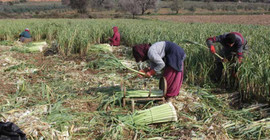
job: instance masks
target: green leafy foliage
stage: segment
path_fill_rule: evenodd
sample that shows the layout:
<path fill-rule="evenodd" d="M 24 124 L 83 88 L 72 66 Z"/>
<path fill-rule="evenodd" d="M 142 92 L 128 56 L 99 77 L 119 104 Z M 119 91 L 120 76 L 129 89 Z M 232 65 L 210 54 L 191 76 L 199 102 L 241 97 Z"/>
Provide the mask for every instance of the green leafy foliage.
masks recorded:
<path fill-rule="evenodd" d="M 205 44 L 205 41 L 208 37 L 222 34 L 226 32 L 236 31 L 242 33 L 247 40 L 250 47 L 249 52 L 244 61 L 237 69 L 238 80 L 235 84 L 238 89 L 247 99 L 257 95 L 264 97 L 268 100 L 270 78 L 269 49 L 269 39 L 264 35 L 269 35 L 270 31 L 267 26 L 247 25 L 211 24 L 204 24 L 194 23 L 190 24 L 186 23 L 177 23 L 156 21 L 136 20 L 123 19 L 117 20 L 102 19 L 94 20 L 72 20 L 68 19 L 52 20 L 36 20 L 17 20 L 17 23 L 12 20 L 1 20 L 0 25 L 1 29 L 0 34 L 0 40 L 14 40 L 25 27 L 29 27 L 34 40 L 46 40 L 50 41 L 57 40 L 59 47 L 59 53 L 63 55 L 70 55 L 70 54 L 87 52 L 87 50 L 91 50 L 91 44 L 102 43 L 108 42 L 107 38 L 112 36 L 113 33 L 111 28 L 118 25 L 121 36 L 121 43 L 127 46 L 132 46 L 136 44 L 149 43 L 153 43 L 165 40 L 174 42 L 183 47 L 187 55 L 185 62 L 185 81 L 190 84 L 198 85 L 202 86 L 211 83 L 210 76 L 214 71 L 216 58 L 209 52 L 209 50 L 201 46 L 182 42 L 185 39 L 197 42 L 201 44 Z M 106 54 L 102 56 L 99 54 L 94 54 L 100 59 L 89 64 L 89 67 L 105 69 L 111 69 L 115 62 L 106 60 L 112 58 Z M 230 79 L 233 77 L 227 76 L 226 78 Z"/>

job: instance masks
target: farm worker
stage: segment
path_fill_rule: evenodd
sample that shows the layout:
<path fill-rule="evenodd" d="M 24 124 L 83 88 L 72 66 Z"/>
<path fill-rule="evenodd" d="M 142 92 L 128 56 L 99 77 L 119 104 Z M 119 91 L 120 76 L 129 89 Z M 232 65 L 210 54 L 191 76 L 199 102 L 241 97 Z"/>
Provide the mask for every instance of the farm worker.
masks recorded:
<path fill-rule="evenodd" d="M 23 32 L 19 35 L 20 39 L 21 42 L 26 43 L 31 42 L 32 41 L 30 33 L 30 31 L 27 27 L 24 32 Z"/>
<path fill-rule="evenodd" d="M 137 63 L 138 62 L 142 62 L 148 60 L 149 60 L 150 64 L 150 69 L 146 70 L 140 70 L 140 72 L 146 73 L 146 77 L 150 77 L 156 74 L 156 72 L 159 72 L 164 68 L 163 78 L 164 76 L 167 82 L 167 90 L 166 99 L 170 101 L 170 100 L 176 96 L 178 96 L 183 81 L 184 67 L 184 60 L 186 56 L 186 55 L 183 49 L 175 43 L 167 41 L 160 41 L 162 42 L 157 42 L 152 45 L 148 44 L 136 45 L 133 48 L 133 55 Z M 166 61 L 162 60 L 165 58 Z"/>
<path fill-rule="evenodd" d="M 217 63 L 217 68 L 215 73 L 218 75 L 215 75 L 219 78 L 221 77 L 223 66 L 221 61 L 226 61 L 235 62 L 235 59 L 237 59 L 238 63 L 242 63 L 242 59 L 245 53 L 246 55 L 248 51 L 247 40 L 245 40 L 241 33 L 235 32 L 229 32 L 231 33 L 226 33 L 222 35 L 217 36 L 208 38 L 206 41 L 207 45 L 210 49 L 211 53 L 215 54 L 216 52 L 215 48 L 214 43 L 219 42 L 223 47 L 220 53 L 224 58 L 224 60 L 219 60 Z"/>
<path fill-rule="evenodd" d="M 111 41 L 110 45 L 113 46 L 119 46 L 120 44 L 120 33 L 118 31 L 118 27 L 115 26 L 112 28 L 114 33 L 112 38 L 109 38 L 110 42 Z"/>

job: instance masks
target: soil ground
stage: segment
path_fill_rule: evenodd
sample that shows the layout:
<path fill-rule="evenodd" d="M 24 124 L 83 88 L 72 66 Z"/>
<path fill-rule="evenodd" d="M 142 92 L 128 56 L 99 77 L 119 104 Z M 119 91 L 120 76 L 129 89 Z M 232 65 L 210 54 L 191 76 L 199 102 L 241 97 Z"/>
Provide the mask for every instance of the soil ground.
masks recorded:
<path fill-rule="evenodd" d="M 122 107 L 118 100 L 120 96 L 120 83 L 124 82 L 127 89 L 137 89 L 142 88 L 144 81 L 136 76 L 136 74 L 117 70 L 120 68 L 109 70 L 92 69 L 86 65 L 93 61 L 90 55 L 83 57 L 76 56 L 64 57 L 57 55 L 44 57 L 42 53 L 23 53 L 15 51 L 11 51 L 12 46 L 0 46 L 0 112 L 0 119 L 8 120 L 16 124 L 26 133 L 28 138 L 37 139 L 41 138 L 50 139 L 134 139 L 158 138 L 161 139 L 219 139 L 225 140 L 237 137 L 238 135 L 231 132 L 234 128 L 236 124 L 232 124 L 234 118 L 239 116 L 247 119 L 246 115 L 250 115 L 250 111 L 238 111 L 229 109 L 227 102 L 227 94 L 211 95 L 206 92 L 213 92 L 207 89 L 203 92 L 196 87 L 192 87 L 185 85 L 182 86 L 179 96 L 172 101 L 178 114 L 178 122 L 158 124 L 135 128 L 125 124 L 118 120 L 122 116 L 127 116 L 130 112 L 130 102 L 126 107 Z M 122 46 L 118 48 L 114 47 L 113 50 L 114 55 L 122 60 L 130 61 L 123 50 L 128 47 Z M 149 104 L 142 104 L 136 103 L 136 110 L 140 110 L 160 104 L 153 102 Z M 158 79 L 152 79 L 147 86 L 157 85 Z M 248 134 L 239 136 L 241 138 L 250 138 Z M 269 135 L 264 130 L 262 134 Z M 252 128 L 247 125 L 247 129 Z M 121 55 L 117 53 L 122 51 Z M 228 126 L 226 129 L 222 126 Z M 241 131 L 238 128 L 236 132 Z M 218 91 L 221 93 L 225 91 Z M 229 127 L 232 125 L 233 129 Z"/>
<path fill-rule="evenodd" d="M 141 16 L 142 18 L 149 19 L 156 19 L 164 21 L 185 22 L 183 23 L 217 23 L 236 24 L 245 24 L 250 25 L 248 24 L 259 25 L 264 25 L 269 26 L 270 24 L 270 15 L 159 15 L 155 16 Z"/>

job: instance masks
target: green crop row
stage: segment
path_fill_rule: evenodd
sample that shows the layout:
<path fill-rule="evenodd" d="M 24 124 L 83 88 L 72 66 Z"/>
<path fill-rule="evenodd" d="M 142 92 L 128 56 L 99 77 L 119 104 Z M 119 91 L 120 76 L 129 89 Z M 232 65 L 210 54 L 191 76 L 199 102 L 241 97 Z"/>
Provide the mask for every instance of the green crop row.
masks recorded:
<path fill-rule="evenodd" d="M 190 84 L 205 86 L 209 85 L 211 83 L 210 76 L 214 71 L 215 63 L 215 57 L 205 48 L 197 45 L 184 43 L 183 40 L 188 40 L 195 41 L 201 44 L 205 44 L 205 40 L 210 36 L 219 35 L 227 32 L 236 31 L 242 33 L 247 40 L 250 47 L 249 53 L 246 57 L 243 64 L 238 67 L 238 80 L 234 81 L 232 86 L 237 88 L 242 94 L 243 92 L 245 98 L 253 98 L 255 95 L 261 97 L 270 101 L 270 54 L 269 56 L 270 46 L 270 29 L 268 26 L 246 25 L 216 24 L 184 23 L 178 23 L 155 21 L 139 20 L 121 19 L 117 20 L 103 19 L 86 19 L 88 20 L 80 19 L 73 20 L 71 19 L 60 19 L 56 20 L 52 19 L 33 19 L 29 20 L 0 20 L 0 40 L 6 40 L 13 41 L 18 39 L 19 33 L 24 30 L 25 27 L 29 28 L 35 42 L 39 40 L 56 41 L 59 45 L 61 55 L 69 55 L 73 53 L 80 53 L 84 54 L 92 44 L 108 42 L 108 37 L 113 35 L 112 26 L 118 26 L 120 31 L 122 44 L 130 47 L 136 44 L 145 43 L 152 43 L 165 40 L 177 43 L 182 47 L 183 47 L 187 55 L 185 62 L 185 81 Z M 232 77 L 224 74 L 226 79 L 223 81 L 229 82 Z"/>
<path fill-rule="evenodd" d="M 37 12 L 50 10 L 61 9 L 70 9 L 69 7 L 65 5 L 61 5 L 60 3 L 54 3 L 48 4 L 50 3 L 38 4 L 40 5 L 36 4 L 34 4 L 28 3 L 30 4 L 26 3 L 28 4 L 24 4 L 8 5 L 0 5 L 0 12 L 11 13 L 18 13 L 33 12 Z"/>

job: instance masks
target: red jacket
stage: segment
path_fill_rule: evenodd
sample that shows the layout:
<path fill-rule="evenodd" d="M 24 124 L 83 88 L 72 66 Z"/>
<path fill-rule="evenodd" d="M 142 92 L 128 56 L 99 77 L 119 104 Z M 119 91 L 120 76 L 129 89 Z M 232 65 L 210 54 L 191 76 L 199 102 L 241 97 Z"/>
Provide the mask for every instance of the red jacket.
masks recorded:
<path fill-rule="evenodd" d="M 120 44 L 120 33 L 118 31 L 118 27 L 114 26 L 116 27 L 113 27 L 114 34 L 112 38 L 108 39 L 111 41 L 110 45 L 113 46 L 119 46 Z"/>

